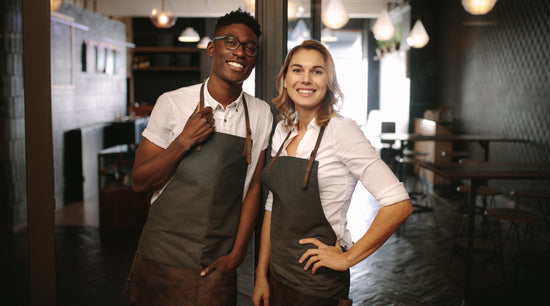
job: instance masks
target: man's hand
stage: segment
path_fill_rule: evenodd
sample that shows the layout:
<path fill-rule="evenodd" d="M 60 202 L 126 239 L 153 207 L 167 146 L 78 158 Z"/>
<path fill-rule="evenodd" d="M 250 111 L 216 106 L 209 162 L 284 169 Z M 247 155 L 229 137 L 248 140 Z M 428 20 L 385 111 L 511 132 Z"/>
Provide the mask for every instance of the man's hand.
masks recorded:
<path fill-rule="evenodd" d="M 194 146 L 199 144 L 203 142 L 210 137 L 214 130 L 215 126 L 212 109 L 211 107 L 206 107 L 200 111 L 195 113 L 190 116 L 182 132 L 178 136 L 175 140 L 183 146 L 187 150 Z"/>

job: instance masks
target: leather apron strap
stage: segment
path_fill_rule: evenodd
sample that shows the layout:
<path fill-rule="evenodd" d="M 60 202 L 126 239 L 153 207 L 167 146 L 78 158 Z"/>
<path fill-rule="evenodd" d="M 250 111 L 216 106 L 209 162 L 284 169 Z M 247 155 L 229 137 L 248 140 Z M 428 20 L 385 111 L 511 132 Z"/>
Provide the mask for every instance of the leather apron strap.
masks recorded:
<path fill-rule="evenodd" d="M 243 92 L 242 97 L 245 114 L 246 132 L 246 136 L 245 145 L 243 149 L 242 156 L 246 158 L 248 164 L 251 164 L 251 154 L 252 146 L 251 131 L 250 124 L 249 113 L 245 97 Z M 202 83 L 200 91 L 200 100 L 197 106 L 196 112 L 201 111 L 204 107 L 204 89 L 205 83 Z M 198 145 L 196 150 L 200 151 L 201 147 L 202 146 Z"/>
<path fill-rule="evenodd" d="M 310 156 L 309 160 L 276 154 L 277 163 L 272 160 L 266 170 L 262 172 L 262 182 L 273 192 L 273 199 L 271 227 L 271 239 L 270 270 L 272 274 L 279 282 L 304 294 L 330 299 L 339 299 L 347 296 L 349 289 L 349 270 L 342 272 L 320 267 L 315 274 L 303 269 L 304 264 L 299 264 L 298 260 L 308 248 L 315 247 L 311 245 L 300 245 L 297 241 L 301 238 L 316 238 L 327 245 L 335 245 L 337 240 L 336 235 L 325 217 L 320 200 L 317 175 L 318 163 L 315 159 L 324 128 L 322 127 L 314 150 Z M 285 140 L 280 148 L 279 153 L 284 145 Z"/>

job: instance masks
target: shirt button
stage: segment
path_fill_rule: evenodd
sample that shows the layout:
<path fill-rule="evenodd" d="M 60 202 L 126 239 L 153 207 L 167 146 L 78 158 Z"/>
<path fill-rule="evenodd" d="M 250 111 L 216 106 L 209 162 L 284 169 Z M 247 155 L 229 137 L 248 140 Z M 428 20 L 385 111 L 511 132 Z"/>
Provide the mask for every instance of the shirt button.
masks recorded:
<path fill-rule="evenodd" d="M 227 122 L 227 119 L 224 119 L 224 123 Z"/>

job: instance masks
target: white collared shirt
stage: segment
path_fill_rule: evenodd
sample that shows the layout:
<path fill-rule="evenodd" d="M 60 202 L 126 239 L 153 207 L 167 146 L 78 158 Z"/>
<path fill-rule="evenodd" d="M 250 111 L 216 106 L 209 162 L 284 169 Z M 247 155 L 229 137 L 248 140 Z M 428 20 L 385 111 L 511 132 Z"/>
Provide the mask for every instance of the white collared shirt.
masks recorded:
<path fill-rule="evenodd" d="M 210 106 L 214 110 L 215 128 L 216 132 L 245 137 L 246 131 L 245 115 L 241 96 L 245 95 L 249 113 L 252 142 L 252 160 L 247 170 L 243 195 L 243 200 L 246 195 L 261 152 L 267 148 L 273 121 L 273 117 L 269 105 L 264 101 L 243 92 L 239 96 L 236 100 L 229 104 L 225 109 L 222 105 L 212 98 L 207 89 L 207 83 L 205 83 L 204 95 L 205 101 L 205 107 Z M 162 94 L 158 99 L 151 114 L 148 124 L 142 135 L 157 146 L 166 149 L 183 130 L 190 115 L 194 113 L 199 102 L 201 83 L 191 86 L 182 88 Z M 162 191 L 164 187 L 154 193 L 151 202 L 155 200 Z"/>
<path fill-rule="evenodd" d="M 338 117 L 332 117 L 326 128 L 318 150 L 316 159 L 319 163 L 318 172 L 318 184 L 320 191 L 320 198 L 325 216 L 336 234 L 342 246 L 348 248 L 352 245 L 351 233 L 347 229 L 347 213 L 356 184 L 358 179 L 369 192 L 378 201 L 380 206 L 390 205 L 408 199 L 409 195 L 402 184 L 380 157 L 354 121 L 348 118 Z M 309 159 L 311 152 L 315 145 L 320 129 L 314 118 L 308 125 L 306 133 L 298 146 L 296 153 L 297 158 Z M 273 136 L 272 143 L 271 156 L 275 155 L 289 131 L 279 121 Z M 279 156 L 287 156 L 286 148 L 297 132 L 293 127 L 291 134 Z M 271 211 L 273 197 L 270 191 L 266 204 L 266 210 Z"/>

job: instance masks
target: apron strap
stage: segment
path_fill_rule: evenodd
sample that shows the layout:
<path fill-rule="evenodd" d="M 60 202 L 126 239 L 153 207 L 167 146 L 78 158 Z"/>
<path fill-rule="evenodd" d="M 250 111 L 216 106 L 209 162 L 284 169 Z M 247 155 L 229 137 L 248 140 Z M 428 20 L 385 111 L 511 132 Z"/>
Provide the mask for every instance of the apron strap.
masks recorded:
<path fill-rule="evenodd" d="M 252 145 L 251 132 L 249 114 L 247 105 L 245 97 L 243 92 L 242 98 L 245 114 L 246 132 L 246 136 L 245 147 L 244 145 L 242 156 L 246 158 L 248 164 L 251 164 L 251 155 Z M 203 82 L 200 89 L 200 99 L 196 108 L 196 112 L 200 112 L 204 107 L 204 82 Z M 197 152 L 201 150 L 201 145 L 199 144 L 196 148 Z"/>
<path fill-rule="evenodd" d="M 323 134 L 324 134 L 325 126 L 322 126 L 319 133 L 315 146 L 312 152 L 311 153 L 304 177 L 301 188 L 304 189 L 307 187 L 312 167 L 315 160 L 316 156 Z"/>
<path fill-rule="evenodd" d="M 293 130 L 290 130 L 285 138 L 275 156 L 271 161 L 267 168 L 266 169 L 266 175 L 269 171 L 275 160 L 277 159 L 281 152 L 283 148 L 285 143 L 288 139 L 292 131 Z"/>
<path fill-rule="evenodd" d="M 301 187 L 303 190 L 308 186 L 309 179 L 313 164 L 315 160 L 318 149 L 326 126 L 322 126 L 319 133 L 315 146 L 310 155 L 310 159 L 309 160 Z M 276 154 L 266 169 L 266 174 L 268 173 L 275 160 L 278 158 L 282 150 L 292 131 L 291 129 L 285 138 Z"/>
<path fill-rule="evenodd" d="M 197 113 L 201 111 L 204 107 L 204 85 L 205 83 L 203 82 L 200 89 L 200 99 L 197 105 L 196 112 Z M 200 144 L 196 146 L 196 150 L 199 151 L 201 150 L 201 144 Z"/>
<path fill-rule="evenodd" d="M 245 114 L 246 130 L 246 136 L 245 147 L 244 145 L 242 156 L 247 158 L 246 159 L 248 164 L 251 164 L 251 153 L 252 147 L 251 130 L 250 125 L 249 114 L 247 104 L 245 99 L 244 92 L 243 91 L 242 97 Z"/>

